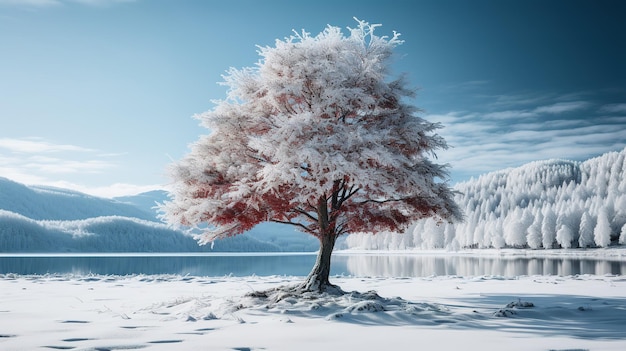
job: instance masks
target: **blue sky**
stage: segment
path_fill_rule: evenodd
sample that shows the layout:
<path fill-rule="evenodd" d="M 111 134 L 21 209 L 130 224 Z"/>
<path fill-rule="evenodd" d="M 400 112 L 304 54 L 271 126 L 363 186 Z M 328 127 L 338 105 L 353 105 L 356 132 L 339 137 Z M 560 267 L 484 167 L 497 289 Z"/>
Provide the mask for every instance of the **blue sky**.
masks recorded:
<path fill-rule="evenodd" d="M 317 34 L 328 24 L 342 27 L 355 26 L 354 17 L 383 25 L 378 34 L 401 33 L 405 43 L 398 48 L 392 71 L 397 74 L 407 72 L 410 83 L 420 90 L 414 103 L 424 110 L 422 117 L 445 124 L 441 132 L 452 148 L 438 153 L 439 162 L 450 163 L 453 183 L 488 172 L 540 159 L 559 158 L 578 160 L 626 148 L 626 1 L 447 0 L 439 1 L 301 1 L 75 0 L 0 0 L 0 175 L 24 183 L 67 187 L 102 196 L 115 196 L 157 188 L 166 185 L 165 166 L 186 154 L 189 144 L 207 132 L 191 116 L 212 108 L 211 100 L 225 97 L 225 89 L 217 84 L 227 68 L 251 66 L 258 61 L 256 45 L 272 45 L 275 39 L 290 35 L 293 28 Z"/>

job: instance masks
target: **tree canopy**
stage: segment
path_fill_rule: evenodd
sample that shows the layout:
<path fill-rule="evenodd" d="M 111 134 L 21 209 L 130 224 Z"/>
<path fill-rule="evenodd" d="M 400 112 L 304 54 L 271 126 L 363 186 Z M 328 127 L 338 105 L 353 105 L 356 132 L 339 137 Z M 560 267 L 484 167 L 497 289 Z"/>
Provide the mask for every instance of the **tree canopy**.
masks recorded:
<path fill-rule="evenodd" d="M 172 166 L 172 200 L 164 204 L 165 219 L 188 227 L 204 223 L 210 224 L 199 238 L 201 243 L 241 233 L 264 221 L 272 221 L 297 226 L 303 231 L 322 239 L 329 237 L 331 249 L 337 236 L 352 232 L 404 231 L 412 222 L 425 217 L 436 217 L 439 221 L 462 217 L 447 183 L 447 167 L 430 161 L 436 150 L 447 148 L 446 141 L 434 132 L 442 125 L 419 118 L 419 110 L 410 103 L 415 94 L 403 78 L 393 79 L 390 73 L 390 59 L 396 46 L 402 43 L 397 32 L 390 37 L 375 35 L 377 26 L 359 20 L 346 36 L 339 27 L 329 26 L 315 37 L 304 31 L 275 42 L 275 46 L 259 48 L 260 59 L 256 66 L 229 70 L 222 83 L 228 87 L 227 99 L 217 101 L 213 109 L 196 116 L 210 132 L 192 145 L 190 153 Z"/>

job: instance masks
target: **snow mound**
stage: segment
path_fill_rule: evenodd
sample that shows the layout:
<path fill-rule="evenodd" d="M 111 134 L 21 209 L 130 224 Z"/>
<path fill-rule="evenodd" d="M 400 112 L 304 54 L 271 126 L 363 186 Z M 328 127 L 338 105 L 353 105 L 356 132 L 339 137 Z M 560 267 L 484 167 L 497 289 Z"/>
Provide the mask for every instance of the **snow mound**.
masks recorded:
<path fill-rule="evenodd" d="M 191 322 L 202 320 L 220 319 L 246 323 L 248 317 L 268 314 L 273 315 L 283 322 L 292 323 L 290 316 L 324 319 L 328 321 L 338 321 L 354 323 L 393 325 L 435 325 L 443 323 L 456 323 L 456 321 L 448 318 L 451 314 L 450 309 L 443 305 L 408 301 L 399 297 L 386 298 L 379 295 L 376 291 L 339 293 L 335 291 L 327 292 L 308 292 L 298 293 L 294 286 L 282 286 L 266 291 L 253 291 L 240 296 L 234 296 L 221 298 L 207 297 L 180 298 L 145 308 L 141 311 L 163 316 L 163 320 L 181 320 Z"/>
<path fill-rule="evenodd" d="M 504 308 L 500 309 L 494 313 L 494 317 L 505 317 L 503 318 L 511 317 L 517 314 L 517 310 L 520 309 L 531 308 L 535 305 L 531 302 L 522 301 L 520 298 L 520 300 L 509 303 Z"/>

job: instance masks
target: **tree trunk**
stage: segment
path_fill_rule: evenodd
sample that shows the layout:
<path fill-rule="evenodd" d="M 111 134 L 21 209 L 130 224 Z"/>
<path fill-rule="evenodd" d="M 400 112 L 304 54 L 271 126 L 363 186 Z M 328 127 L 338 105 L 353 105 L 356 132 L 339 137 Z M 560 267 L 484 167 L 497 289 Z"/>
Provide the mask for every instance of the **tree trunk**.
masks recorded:
<path fill-rule="evenodd" d="M 336 239 L 336 235 L 332 232 L 320 237 L 320 247 L 315 264 L 305 281 L 299 288 L 303 291 L 309 291 L 324 292 L 330 290 L 336 291 L 339 290 L 336 286 L 331 284 L 329 280 L 331 261 L 331 257 Z"/>
<path fill-rule="evenodd" d="M 305 291 L 327 292 L 342 293 L 341 289 L 329 283 L 331 258 L 337 236 L 334 223 L 330 221 L 327 200 L 323 195 L 318 201 L 317 212 L 318 216 L 320 248 L 315 265 L 303 284 L 300 286 L 300 290 Z"/>

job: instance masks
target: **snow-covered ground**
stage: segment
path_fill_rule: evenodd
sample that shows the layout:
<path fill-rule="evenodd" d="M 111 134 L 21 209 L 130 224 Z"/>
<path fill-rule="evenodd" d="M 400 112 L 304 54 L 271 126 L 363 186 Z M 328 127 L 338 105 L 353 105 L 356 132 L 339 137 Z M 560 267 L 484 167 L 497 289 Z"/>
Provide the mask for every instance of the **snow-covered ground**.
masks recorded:
<path fill-rule="evenodd" d="M 117 276 L 23 275 L 0 275 L 0 350 L 72 349 L 77 350 L 122 350 L 137 349 L 158 350 L 382 350 L 626 350 L 626 276 L 526 276 L 510 279 L 495 276 L 465 277 L 452 276 L 419 278 L 336 277 L 332 280 L 346 291 L 361 292 L 337 296 L 328 295 L 310 299 L 252 297 L 245 294 L 297 283 L 302 277 L 271 276 L 265 277 L 211 277 L 152 275 Z"/>

